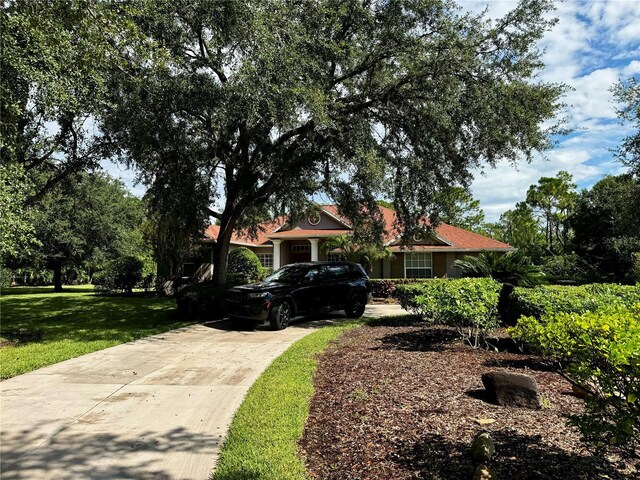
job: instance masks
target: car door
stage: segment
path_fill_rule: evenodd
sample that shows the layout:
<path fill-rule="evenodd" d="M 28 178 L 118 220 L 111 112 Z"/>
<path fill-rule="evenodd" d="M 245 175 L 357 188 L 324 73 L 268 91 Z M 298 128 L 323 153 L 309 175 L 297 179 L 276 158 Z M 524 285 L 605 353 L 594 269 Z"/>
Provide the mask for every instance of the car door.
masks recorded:
<path fill-rule="evenodd" d="M 306 314 L 316 312 L 320 307 L 322 291 L 320 267 L 315 266 L 310 268 L 300 280 L 296 287 L 291 294 L 296 306 L 298 314 Z"/>
<path fill-rule="evenodd" d="M 322 284 L 323 288 L 322 295 L 322 302 L 326 309 L 337 309 L 342 308 L 346 304 L 349 291 L 348 280 L 346 280 L 347 274 L 347 265 L 343 264 L 336 264 L 334 265 L 325 265 L 322 277 Z"/>

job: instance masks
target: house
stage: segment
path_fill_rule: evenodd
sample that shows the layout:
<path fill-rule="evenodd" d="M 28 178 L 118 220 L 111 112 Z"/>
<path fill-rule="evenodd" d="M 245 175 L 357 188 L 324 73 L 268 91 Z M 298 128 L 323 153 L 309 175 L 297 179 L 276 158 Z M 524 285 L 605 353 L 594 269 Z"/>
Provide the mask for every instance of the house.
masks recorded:
<path fill-rule="evenodd" d="M 446 224 L 437 227 L 433 235 L 415 234 L 409 246 L 400 246 L 400 236 L 395 226 L 395 211 L 381 206 L 380 209 L 386 225 L 384 241 L 396 258 L 374 262 L 371 278 L 413 278 L 456 277 L 460 273 L 453 267 L 454 261 L 470 254 L 477 254 L 483 250 L 501 252 L 516 250 L 509 245 L 469 231 Z M 352 230 L 347 219 L 339 215 L 336 205 L 317 205 L 306 218 L 294 225 L 287 223 L 286 219 L 279 219 L 261 224 L 257 238 L 252 238 L 242 233 L 234 233 L 231 240 L 231 248 L 246 247 L 255 252 L 264 267 L 275 269 L 290 263 L 309 261 L 336 261 L 341 259 L 340 252 L 323 252 L 322 245 L 327 239 L 338 235 L 351 234 Z M 202 243 L 205 248 L 203 257 L 185 263 L 185 273 L 194 275 L 203 280 L 210 278 L 213 272 L 211 244 L 215 242 L 219 232 L 219 226 L 211 225 L 206 230 Z"/>

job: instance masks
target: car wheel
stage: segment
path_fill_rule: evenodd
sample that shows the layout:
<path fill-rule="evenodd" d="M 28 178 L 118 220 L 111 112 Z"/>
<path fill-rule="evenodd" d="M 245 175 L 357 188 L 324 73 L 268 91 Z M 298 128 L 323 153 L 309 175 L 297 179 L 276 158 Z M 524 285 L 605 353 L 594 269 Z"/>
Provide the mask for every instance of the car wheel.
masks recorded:
<path fill-rule="evenodd" d="M 291 319 L 291 307 L 289 303 L 284 301 L 276 305 L 271 308 L 269 316 L 270 326 L 275 330 L 281 330 L 287 327 Z"/>
<path fill-rule="evenodd" d="M 359 318 L 364 314 L 366 306 L 366 297 L 361 294 L 355 294 L 350 297 L 347 307 L 345 311 L 348 317 L 353 318 Z"/>

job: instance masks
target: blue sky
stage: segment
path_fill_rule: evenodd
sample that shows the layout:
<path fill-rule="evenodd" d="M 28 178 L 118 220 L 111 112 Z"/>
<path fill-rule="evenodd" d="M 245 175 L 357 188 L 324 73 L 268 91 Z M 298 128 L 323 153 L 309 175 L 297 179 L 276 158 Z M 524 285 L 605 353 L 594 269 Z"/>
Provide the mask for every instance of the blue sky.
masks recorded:
<path fill-rule="evenodd" d="M 624 169 L 613 157 L 611 152 L 630 131 L 629 126 L 620 124 L 617 118 L 612 96 L 608 89 L 619 79 L 640 75 L 640 0 L 614 0 L 585 2 L 569 0 L 558 4 L 555 15 L 560 19 L 553 30 L 547 33 L 540 46 L 546 50 L 543 56 L 545 68 L 540 75 L 541 80 L 566 83 L 574 89 L 564 97 L 568 106 L 562 114 L 568 121 L 568 126 L 574 129 L 570 135 L 557 138 L 557 146 L 544 154 L 546 160 L 539 156 L 530 164 L 521 164 L 517 169 L 507 164 L 501 164 L 494 170 L 487 170 L 484 177 L 478 171 L 472 186 L 474 197 L 479 199 L 489 221 L 496 221 L 502 213 L 524 199 L 528 187 L 543 176 L 555 176 L 559 170 L 569 171 L 580 188 L 588 188 L 606 174 L 620 174 Z M 507 0 L 462 2 L 464 8 L 476 11 L 488 6 L 490 17 L 501 17 L 514 6 L 515 2 Z"/>
<path fill-rule="evenodd" d="M 555 15 L 560 19 L 553 30 L 547 33 L 540 45 L 545 51 L 543 58 L 545 68 L 538 77 L 544 81 L 565 83 L 574 89 L 565 96 L 566 109 L 559 115 L 568 119 L 568 126 L 573 129 L 572 134 L 557 138 L 557 145 L 543 155 L 538 155 L 531 164 L 522 163 L 516 168 L 506 163 L 485 171 L 485 175 L 477 171 L 471 187 L 474 197 L 480 200 L 488 221 L 496 221 L 502 213 L 524 199 L 527 188 L 543 176 L 555 176 L 559 170 L 569 171 L 580 188 L 589 188 L 605 174 L 620 174 L 624 169 L 613 157 L 610 149 L 615 148 L 629 131 L 630 126 L 620 124 L 616 116 L 614 103 L 609 88 L 619 79 L 640 75 L 640 0 L 615 0 L 583 1 L 568 0 L 558 3 Z M 487 6 L 489 17 L 500 18 L 517 4 L 514 0 L 459 1 L 463 9 L 479 12 Z M 144 186 L 134 186 L 134 172 L 108 162 L 103 162 L 103 166 L 113 175 L 120 178 L 138 195 L 144 194 Z"/>

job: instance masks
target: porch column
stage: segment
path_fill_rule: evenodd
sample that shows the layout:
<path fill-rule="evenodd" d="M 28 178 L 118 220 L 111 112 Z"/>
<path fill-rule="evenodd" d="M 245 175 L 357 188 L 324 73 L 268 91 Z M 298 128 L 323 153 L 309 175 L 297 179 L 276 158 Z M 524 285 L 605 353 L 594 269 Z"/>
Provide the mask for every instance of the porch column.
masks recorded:
<path fill-rule="evenodd" d="M 273 241 L 272 239 L 273 247 L 273 267 L 274 271 L 280 268 L 281 258 L 280 252 L 281 248 L 280 248 L 282 241 L 283 240 L 275 239 Z"/>
<path fill-rule="evenodd" d="M 319 239 L 317 238 L 310 238 L 308 239 L 311 245 L 311 261 L 315 262 L 318 261 L 319 257 Z"/>
<path fill-rule="evenodd" d="M 213 257 L 213 245 L 210 250 L 210 273 L 209 278 L 210 280 L 213 279 L 214 268 Z"/>

